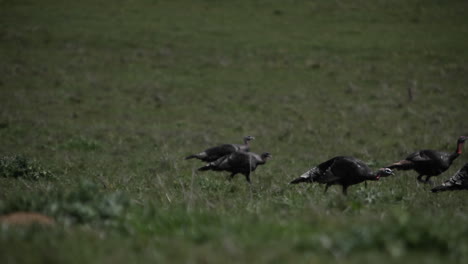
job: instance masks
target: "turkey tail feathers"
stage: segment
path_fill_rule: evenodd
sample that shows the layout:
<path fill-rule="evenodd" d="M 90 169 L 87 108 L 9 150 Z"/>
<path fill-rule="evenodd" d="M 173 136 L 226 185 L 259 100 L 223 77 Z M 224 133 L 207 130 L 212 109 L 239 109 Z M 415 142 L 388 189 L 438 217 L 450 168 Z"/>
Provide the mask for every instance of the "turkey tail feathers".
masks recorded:
<path fill-rule="evenodd" d="M 414 163 L 410 161 L 406 160 L 402 160 L 398 162 L 397 162 L 386 167 L 387 168 L 391 169 L 404 170 L 409 170 L 414 168 Z"/>
<path fill-rule="evenodd" d="M 192 158 L 196 158 L 196 155 L 191 155 L 186 157 L 185 156 L 185 160 L 192 159 Z"/>
<path fill-rule="evenodd" d="M 303 182 L 312 182 L 312 178 L 310 172 L 312 171 L 307 171 L 307 172 L 303 174 L 299 177 L 290 182 L 290 184 L 295 184 Z"/>
<path fill-rule="evenodd" d="M 298 177 L 300 178 L 297 178 L 290 182 L 290 184 L 297 184 L 303 182 L 310 182 L 310 179 L 308 178 Z"/>
<path fill-rule="evenodd" d="M 206 165 L 197 169 L 199 171 L 206 171 L 211 169 L 213 167 L 209 164 Z"/>
<path fill-rule="evenodd" d="M 445 191 L 449 190 L 450 189 L 446 186 L 443 185 L 435 187 L 431 190 L 434 194 L 435 193 Z"/>

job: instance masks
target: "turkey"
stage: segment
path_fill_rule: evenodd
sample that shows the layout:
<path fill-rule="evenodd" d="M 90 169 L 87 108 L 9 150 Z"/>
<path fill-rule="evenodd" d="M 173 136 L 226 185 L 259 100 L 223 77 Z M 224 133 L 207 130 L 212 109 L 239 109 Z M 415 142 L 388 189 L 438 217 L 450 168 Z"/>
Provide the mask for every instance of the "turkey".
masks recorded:
<path fill-rule="evenodd" d="M 322 163 L 306 172 L 298 178 L 290 182 L 290 184 L 295 184 L 303 182 L 317 182 L 322 184 L 326 184 L 325 193 L 331 185 L 342 185 L 342 190 L 343 194 L 347 195 L 347 189 L 349 186 L 363 182 L 367 180 L 379 180 L 380 177 L 386 177 L 393 174 L 392 170 L 387 168 L 382 168 L 374 172 L 362 161 L 353 157 L 338 156 Z"/>
<path fill-rule="evenodd" d="M 239 152 L 235 152 L 228 155 L 224 156 L 213 162 L 211 162 L 197 170 L 201 171 L 205 171 L 209 170 L 218 171 L 226 171 L 231 172 L 230 179 L 232 179 L 236 174 L 240 173 L 245 175 L 246 179 L 249 184 L 251 183 L 250 177 L 250 173 L 254 171 L 258 166 L 266 163 L 268 158 L 272 157 L 270 153 L 266 152 L 260 155 L 250 152 L 245 152 L 241 151 Z"/>
<path fill-rule="evenodd" d="M 212 162 L 217 160 L 221 158 L 234 152 L 241 151 L 247 152 L 250 150 L 249 141 L 256 139 L 252 136 L 245 136 L 244 139 L 244 144 L 225 144 L 206 149 L 202 152 L 188 156 L 184 159 L 189 159 L 196 158 L 201 160 L 205 162 Z"/>
<path fill-rule="evenodd" d="M 438 186 L 432 189 L 432 192 L 437 192 L 453 190 L 460 190 L 464 189 L 468 190 L 468 163 L 466 163 L 463 167 L 454 174 L 450 179 L 446 181 L 440 186 Z"/>
<path fill-rule="evenodd" d="M 388 166 L 386 168 L 401 170 L 414 170 L 420 175 L 416 178 L 421 182 L 428 183 L 430 178 L 430 177 L 439 175 L 444 172 L 450 167 L 452 163 L 462 152 L 462 148 L 465 142 L 468 137 L 462 135 L 457 141 L 456 149 L 453 153 L 441 152 L 433 150 L 421 150 L 413 153 L 408 156 L 403 160 L 397 162 Z M 421 180 L 423 176 L 426 176 L 425 181 Z"/>

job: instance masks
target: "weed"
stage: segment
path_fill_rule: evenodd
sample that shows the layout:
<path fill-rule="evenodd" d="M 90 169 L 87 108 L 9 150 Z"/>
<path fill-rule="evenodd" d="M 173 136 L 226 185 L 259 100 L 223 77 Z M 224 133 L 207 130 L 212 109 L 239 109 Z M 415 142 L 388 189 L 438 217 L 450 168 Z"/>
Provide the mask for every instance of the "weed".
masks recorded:
<path fill-rule="evenodd" d="M 42 165 L 35 161 L 27 158 L 21 155 L 16 155 L 14 156 L 4 156 L 0 158 L 0 176 L 5 177 L 20 178 L 28 180 L 38 180 L 43 178 L 48 179 L 53 179 L 57 177 L 49 170 L 44 169 Z"/>
<path fill-rule="evenodd" d="M 95 223 L 101 221 L 106 224 L 113 224 L 112 222 L 125 216 L 125 211 L 129 205 L 129 201 L 127 197 L 121 193 L 117 192 L 105 192 L 99 188 L 99 186 L 89 181 L 83 181 L 75 188 L 68 191 L 56 190 L 43 193 L 20 194 L 15 197 L 11 197 L 1 205 L 0 212 L 4 214 L 18 211 L 33 212 L 40 212 L 54 217 L 62 222 L 69 224 L 78 223 L 76 224 Z"/>

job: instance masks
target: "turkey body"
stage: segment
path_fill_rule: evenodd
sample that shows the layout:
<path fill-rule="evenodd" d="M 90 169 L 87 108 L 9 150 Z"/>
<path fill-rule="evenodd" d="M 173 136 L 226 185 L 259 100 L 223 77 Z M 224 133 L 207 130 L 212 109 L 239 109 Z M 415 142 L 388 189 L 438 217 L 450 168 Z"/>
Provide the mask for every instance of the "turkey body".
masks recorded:
<path fill-rule="evenodd" d="M 198 169 L 200 171 L 205 171 L 209 170 L 216 171 L 226 171 L 231 172 L 230 178 L 232 179 L 237 173 L 243 174 L 246 178 L 247 182 L 251 183 L 250 176 L 251 172 L 256 170 L 257 166 L 265 164 L 268 158 L 272 156 L 267 152 L 260 155 L 255 153 L 251 152 L 238 151 L 222 157 Z"/>
<path fill-rule="evenodd" d="M 432 189 L 432 192 L 437 192 L 455 190 L 464 190 L 462 189 L 468 190 L 468 163 L 466 163 L 463 167 L 454 174 L 450 179 L 446 181 L 440 186 L 438 186 Z"/>
<path fill-rule="evenodd" d="M 451 157 L 451 153 L 442 152 L 431 150 L 423 150 L 412 153 L 404 159 L 409 162 L 407 167 L 416 171 L 421 175 L 426 175 L 430 177 L 439 175 L 447 170 L 451 165 L 456 157 Z M 390 169 L 394 168 L 399 169 L 407 169 L 396 166 L 389 166 Z"/>
<path fill-rule="evenodd" d="M 337 156 L 322 163 L 306 172 L 298 178 L 290 182 L 292 184 L 296 184 L 302 182 L 317 182 L 321 184 L 326 184 L 325 192 L 332 185 L 341 185 L 343 193 L 346 194 L 348 187 L 368 180 L 377 180 L 382 176 L 387 176 L 392 174 L 392 172 L 389 168 L 386 172 L 384 169 L 374 172 L 362 161 L 353 157 L 341 156 Z"/>
<path fill-rule="evenodd" d="M 419 174 L 417 178 L 420 181 L 422 181 L 422 177 L 426 175 L 426 179 L 422 182 L 428 182 L 431 177 L 440 175 L 448 169 L 449 169 L 455 159 L 461 154 L 463 145 L 467 137 L 462 136 L 458 139 L 457 144 L 456 150 L 452 153 L 450 153 L 432 150 L 423 150 L 417 151 L 408 155 L 405 159 L 392 164 L 386 168 L 401 170 L 414 170 Z"/>
<path fill-rule="evenodd" d="M 188 156 L 184 159 L 189 159 L 196 158 L 201 160 L 205 162 L 212 162 L 217 160 L 232 153 L 240 151 L 246 152 L 250 151 L 250 147 L 249 142 L 255 138 L 251 136 L 246 136 L 244 139 L 244 144 L 224 144 L 217 146 L 209 148 L 199 153 Z"/>

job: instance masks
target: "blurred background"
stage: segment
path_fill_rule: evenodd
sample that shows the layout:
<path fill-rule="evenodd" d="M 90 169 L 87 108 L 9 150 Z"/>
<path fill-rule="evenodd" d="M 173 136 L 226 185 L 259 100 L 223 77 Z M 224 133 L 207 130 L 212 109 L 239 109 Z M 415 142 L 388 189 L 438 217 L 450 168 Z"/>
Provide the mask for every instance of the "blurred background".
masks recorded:
<path fill-rule="evenodd" d="M 468 2 L 455 0 L 443 1 L 326 1 L 270 0 L 238 1 L 188 0 L 94 1 L 4 1 L 0 2 L 0 152 L 2 156 L 0 182 L 0 213 L 5 215 L 17 211 L 37 212 L 53 218 L 56 226 L 50 229 L 6 227 L 0 228 L 0 262 L 5 263 L 83 263 L 173 262 L 182 263 L 250 262 L 263 263 L 291 262 L 352 263 L 365 261 L 438 263 L 444 261 L 459 262 L 468 257 L 466 192 L 429 194 L 430 186 L 416 183 L 416 172 L 399 172 L 396 177 L 350 187 L 348 196 L 342 196 L 340 188 L 333 186 L 325 196 L 321 185 L 287 186 L 289 181 L 317 164 L 337 155 L 349 155 L 364 160 L 373 170 L 392 163 L 419 149 L 433 149 L 450 152 L 455 150 L 457 137 L 468 134 L 466 99 L 468 95 Z M 194 170 L 204 164 L 183 157 L 222 143 L 241 143 L 245 135 L 253 135 L 252 151 L 258 153 L 269 151 L 274 157 L 252 175 L 252 189 L 240 175 L 231 182 L 226 181 L 224 173 L 197 174 Z M 463 153 L 448 171 L 433 180 L 438 184 L 453 175 L 468 159 Z"/>

